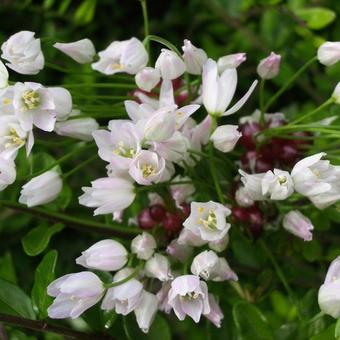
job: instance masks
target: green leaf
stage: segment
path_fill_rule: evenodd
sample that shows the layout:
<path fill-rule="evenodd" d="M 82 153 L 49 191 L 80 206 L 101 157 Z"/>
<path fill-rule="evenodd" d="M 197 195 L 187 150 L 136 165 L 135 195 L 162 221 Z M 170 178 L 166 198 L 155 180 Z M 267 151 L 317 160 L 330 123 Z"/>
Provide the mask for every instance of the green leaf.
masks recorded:
<path fill-rule="evenodd" d="M 233 318 L 237 329 L 239 333 L 239 340 L 247 340 L 251 339 L 262 340 L 273 339 L 273 335 L 268 322 L 264 316 L 258 308 L 254 305 L 242 301 L 234 306 L 233 311 Z"/>
<path fill-rule="evenodd" d="M 316 240 L 311 240 L 313 241 L 305 242 L 303 243 L 302 250 L 303 248 L 302 253 L 305 259 L 310 262 L 313 262 L 317 260 L 320 260 L 322 256 L 322 250 L 320 245 L 318 241 Z"/>
<path fill-rule="evenodd" d="M 56 250 L 52 250 L 46 254 L 38 266 L 35 272 L 35 278 L 31 296 L 33 305 L 37 308 L 39 312 L 39 316 L 43 319 L 47 317 L 47 309 L 51 303 L 52 298 L 47 295 L 47 287 L 55 278 L 55 267 L 57 262 L 58 254 Z"/>
<path fill-rule="evenodd" d="M 306 22 L 307 27 L 314 30 L 318 30 L 323 28 L 325 27 L 335 20 L 336 16 L 335 12 L 327 8 L 319 7 L 314 7 L 310 8 L 304 8 L 296 10 L 295 13 L 296 15 Z"/>
<path fill-rule="evenodd" d="M 36 317 L 32 305 L 30 298 L 17 286 L 5 280 L 0 279 L 0 311 L 5 313 L 30 319 L 36 319 Z"/>
<path fill-rule="evenodd" d="M 335 327 L 335 331 L 334 335 L 336 339 L 339 338 L 340 338 L 340 318 L 339 318 L 336 323 Z"/>
<path fill-rule="evenodd" d="M 35 256 L 39 254 L 44 251 L 46 247 L 47 247 L 51 237 L 55 234 L 59 232 L 63 229 L 63 224 L 58 223 L 50 227 L 45 223 L 31 230 L 26 234 L 22 240 L 22 243 L 25 253 L 30 256 Z"/>
<path fill-rule="evenodd" d="M 336 329 L 335 323 L 334 323 L 327 328 L 327 329 L 316 335 L 311 337 L 310 340 L 330 340 L 337 339 L 334 337 L 335 331 L 335 327 Z"/>
<path fill-rule="evenodd" d="M 78 25 L 83 25 L 89 23 L 93 19 L 96 7 L 96 0 L 84 0 L 77 9 L 75 13 L 74 18 Z"/>
<path fill-rule="evenodd" d="M 158 339 L 167 340 L 171 340 L 171 334 L 169 326 L 165 318 L 158 314 L 157 314 L 154 321 L 153 322 L 149 332 L 147 336 L 147 339 L 152 340 L 160 340 Z"/>
<path fill-rule="evenodd" d="M 13 261 L 11 254 L 8 251 L 4 256 L 0 258 L 0 278 L 1 278 L 11 283 L 16 284 L 17 284 L 17 281 L 15 269 Z"/>

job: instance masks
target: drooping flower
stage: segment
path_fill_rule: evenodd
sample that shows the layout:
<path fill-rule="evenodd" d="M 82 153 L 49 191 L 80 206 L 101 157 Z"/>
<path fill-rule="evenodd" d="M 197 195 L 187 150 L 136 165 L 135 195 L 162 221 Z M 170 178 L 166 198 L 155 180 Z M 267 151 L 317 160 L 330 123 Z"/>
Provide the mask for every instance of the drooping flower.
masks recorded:
<path fill-rule="evenodd" d="M 283 226 L 286 230 L 305 241 L 311 241 L 313 236 L 311 231 L 314 229 L 313 225 L 309 218 L 308 218 L 300 212 L 296 210 L 293 210 L 286 214 L 283 219 Z"/>
<path fill-rule="evenodd" d="M 336 63 L 340 60 L 340 42 L 332 42 L 328 41 L 324 43 L 318 48 L 317 55 L 317 57 L 320 63 L 326 66 L 330 66 L 335 64 Z"/>
<path fill-rule="evenodd" d="M 202 73 L 203 64 L 207 61 L 207 55 L 203 49 L 195 47 L 189 40 L 185 39 L 184 41 L 184 45 L 182 47 L 183 52 L 183 57 L 186 67 L 187 72 L 191 74 L 198 75 Z"/>
<path fill-rule="evenodd" d="M 147 260 L 152 256 L 157 246 L 154 237 L 150 234 L 146 232 L 144 232 L 141 234 L 136 236 L 131 242 L 131 253 L 136 254 L 138 259 Z"/>
<path fill-rule="evenodd" d="M 137 73 L 135 77 L 135 81 L 138 87 L 143 90 L 148 92 L 152 90 L 160 81 L 160 79 L 161 79 L 159 70 L 151 67 L 145 67 Z"/>
<path fill-rule="evenodd" d="M 257 68 L 257 72 L 262 79 L 271 79 L 277 76 L 279 72 L 280 68 L 280 66 L 281 56 L 272 52 L 271 52 L 269 56 L 261 60 Z"/>
<path fill-rule="evenodd" d="M 158 308 L 159 303 L 157 298 L 157 296 L 144 290 L 143 291 L 141 295 L 140 301 L 136 308 L 134 310 L 138 326 L 144 333 L 148 333 L 150 327 L 156 315 Z"/>
<path fill-rule="evenodd" d="M 215 148 L 221 151 L 222 152 L 229 152 L 233 150 L 237 142 L 242 135 L 238 130 L 238 126 L 236 125 L 225 125 L 217 127 L 210 137 L 210 139 L 213 143 Z"/>
<path fill-rule="evenodd" d="M 267 198 L 263 195 L 262 188 L 262 181 L 265 175 L 265 173 L 253 174 L 249 174 L 243 171 L 244 170 L 238 170 L 241 175 L 241 180 L 244 186 L 244 188 L 249 197 L 255 201 L 264 200 Z"/>
<path fill-rule="evenodd" d="M 287 171 L 283 171 L 278 169 L 274 169 L 273 171 L 269 171 L 265 173 L 264 177 L 262 179 L 262 193 L 264 196 L 269 195 L 270 199 L 275 200 L 283 200 L 289 197 L 294 191 L 294 186 L 293 181 L 290 175 Z"/>
<path fill-rule="evenodd" d="M 8 81 L 9 75 L 7 69 L 3 63 L 4 62 L 0 61 L 0 89 L 6 88 L 8 85 Z"/>
<path fill-rule="evenodd" d="M 175 184 L 171 185 L 170 189 L 171 195 L 175 202 L 177 207 L 181 208 L 182 203 L 189 201 L 196 190 L 193 184 L 190 183 L 191 179 L 190 178 L 186 176 L 182 176 L 178 175 L 178 176 L 174 177 L 172 181 L 173 182 L 189 182 L 187 183 L 179 184 Z"/>
<path fill-rule="evenodd" d="M 6 187 L 14 182 L 16 178 L 16 169 L 14 161 L 10 158 L 6 159 L 0 156 L 0 191 L 4 190 Z"/>
<path fill-rule="evenodd" d="M 147 276 L 159 279 L 161 281 L 167 281 L 173 279 L 173 276 L 171 272 L 170 265 L 169 261 L 167 257 L 157 253 L 156 253 L 149 259 L 148 259 L 145 265 L 145 272 L 146 276 Z"/>
<path fill-rule="evenodd" d="M 242 207 L 249 207 L 253 205 L 254 203 L 254 202 L 250 197 L 247 191 L 244 186 L 241 186 L 236 190 L 235 195 L 235 199 L 238 205 Z"/>
<path fill-rule="evenodd" d="M 219 73 L 222 73 L 225 69 L 230 68 L 236 68 L 242 63 L 245 61 L 246 61 L 246 54 L 244 53 L 235 53 L 237 54 L 232 54 L 221 57 L 218 59 L 217 64 Z"/>
<path fill-rule="evenodd" d="M 213 294 L 208 294 L 209 303 L 210 307 L 210 311 L 209 313 L 204 315 L 207 319 L 211 321 L 217 328 L 220 328 L 221 327 L 221 323 L 224 317 L 224 315 Z"/>
<path fill-rule="evenodd" d="M 171 243 L 167 246 L 166 250 L 167 254 L 168 254 L 173 258 L 174 258 L 183 263 L 190 257 L 194 249 L 186 244 L 182 244 L 178 243 L 178 239 L 175 239 L 171 241 Z"/>
<path fill-rule="evenodd" d="M 162 78 L 167 80 L 171 80 L 175 79 L 179 77 L 186 71 L 186 67 L 184 61 L 174 52 L 170 50 L 166 49 L 162 49 L 162 50 L 156 61 L 155 66 L 155 68 L 159 70 Z"/>

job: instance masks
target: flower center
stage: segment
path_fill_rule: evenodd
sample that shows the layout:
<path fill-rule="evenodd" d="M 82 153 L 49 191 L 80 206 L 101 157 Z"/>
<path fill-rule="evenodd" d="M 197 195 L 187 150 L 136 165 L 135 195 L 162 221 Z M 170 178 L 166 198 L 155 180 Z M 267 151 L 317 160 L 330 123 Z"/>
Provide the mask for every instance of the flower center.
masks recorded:
<path fill-rule="evenodd" d="M 286 184 L 287 182 L 287 177 L 285 176 L 278 176 L 277 180 L 280 185 Z"/>
<path fill-rule="evenodd" d="M 30 90 L 29 91 L 25 91 L 22 96 L 23 103 L 26 110 L 30 110 L 35 109 L 39 106 L 40 102 L 40 95 L 36 91 Z"/>
<path fill-rule="evenodd" d="M 9 133 L 9 135 L 4 138 L 8 141 L 5 144 L 5 148 L 8 148 L 12 146 L 19 146 L 25 143 L 23 139 L 20 138 L 17 132 L 14 128 L 10 128 Z"/>
<path fill-rule="evenodd" d="M 128 158 L 132 158 L 134 157 L 136 153 L 134 149 L 125 147 L 125 145 L 123 141 L 120 141 L 118 144 L 118 146 L 114 151 L 115 154 L 120 156 Z"/>
<path fill-rule="evenodd" d="M 200 218 L 199 221 L 205 228 L 212 229 L 216 229 L 217 223 L 217 219 L 215 214 L 213 210 L 210 210 L 206 219 Z"/>
<path fill-rule="evenodd" d="M 199 296 L 199 294 L 195 292 L 189 292 L 184 296 L 182 297 L 189 300 L 196 300 Z"/>
<path fill-rule="evenodd" d="M 112 63 L 111 66 L 112 69 L 115 70 L 120 70 L 124 68 L 124 65 L 122 64 L 116 63 Z"/>
<path fill-rule="evenodd" d="M 156 169 L 153 165 L 149 164 L 144 164 L 142 167 L 142 174 L 144 178 L 146 178 L 154 174 L 155 174 Z"/>

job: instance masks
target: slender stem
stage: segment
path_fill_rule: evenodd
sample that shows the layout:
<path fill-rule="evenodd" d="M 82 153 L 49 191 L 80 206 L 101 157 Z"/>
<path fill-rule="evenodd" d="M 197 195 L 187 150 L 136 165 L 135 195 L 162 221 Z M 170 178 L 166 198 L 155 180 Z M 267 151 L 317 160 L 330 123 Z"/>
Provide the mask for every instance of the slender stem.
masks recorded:
<path fill-rule="evenodd" d="M 236 281 L 228 281 L 228 282 L 230 285 L 237 293 L 241 298 L 247 300 L 247 296 L 243 290 L 240 284 Z"/>
<path fill-rule="evenodd" d="M 147 0 L 140 0 L 142 9 L 144 25 L 144 31 L 145 39 L 148 35 L 149 37 L 149 23 L 147 7 Z M 150 41 L 147 41 L 146 45 L 146 49 L 148 53 L 149 56 L 150 52 Z"/>
<path fill-rule="evenodd" d="M 316 56 L 306 62 L 287 82 L 270 98 L 266 104 L 263 109 L 264 112 L 267 112 L 270 106 L 279 98 L 304 71 L 317 60 Z"/>
<path fill-rule="evenodd" d="M 88 87 L 101 88 L 109 88 L 128 89 L 135 89 L 136 87 L 137 86 L 133 84 L 113 83 L 88 83 L 84 82 L 84 83 L 65 84 L 59 85 L 54 85 L 57 86 L 61 86 L 65 88 L 79 88 L 77 87 L 84 88 Z"/>
<path fill-rule="evenodd" d="M 143 44 L 146 46 L 147 45 L 149 41 L 154 41 L 159 43 L 165 46 L 169 49 L 173 51 L 178 54 L 182 59 L 181 54 L 177 48 L 177 47 L 167 40 L 158 36 L 154 35 L 149 35 L 143 40 Z"/>
<path fill-rule="evenodd" d="M 310 323 L 314 322 L 319 319 L 323 317 L 325 315 L 322 311 L 320 312 L 315 315 L 310 319 L 306 322 L 308 323 Z"/>
<path fill-rule="evenodd" d="M 108 225 L 103 223 L 92 221 L 89 219 L 84 219 L 45 209 L 41 208 L 29 208 L 16 202 L 14 202 L 7 200 L 0 200 L 0 205 L 10 209 L 27 213 L 42 219 L 52 220 L 56 222 L 60 222 L 64 224 L 69 227 L 83 231 L 94 232 L 105 235 L 110 236 L 123 237 L 130 238 L 130 236 L 138 234 L 140 230 L 136 228 L 126 227 L 116 224 Z"/>
<path fill-rule="evenodd" d="M 93 161 L 98 159 L 98 155 L 96 154 L 94 155 L 88 159 L 84 161 L 78 165 L 68 172 L 63 174 L 62 177 L 64 179 L 65 179 L 72 175 Z"/>
<path fill-rule="evenodd" d="M 139 272 L 141 268 L 141 266 L 138 266 L 132 273 L 123 279 L 122 279 L 118 281 L 107 284 L 105 284 L 105 288 L 110 288 L 118 286 L 127 282 L 136 276 Z"/>
<path fill-rule="evenodd" d="M 261 79 L 259 89 L 259 97 L 260 115 L 260 122 L 261 126 L 264 126 L 265 124 L 265 120 L 264 103 L 264 91 L 265 79 Z"/>
<path fill-rule="evenodd" d="M 217 176 L 214 159 L 214 155 L 213 154 L 214 148 L 212 143 L 210 143 L 209 148 L 210 157 L 209 164 L 210 170 L 214 184 L 216 192 L 218 196 L 220 203 L 224 204 L 225 202 L 225 201 L 221 187 Z"/>

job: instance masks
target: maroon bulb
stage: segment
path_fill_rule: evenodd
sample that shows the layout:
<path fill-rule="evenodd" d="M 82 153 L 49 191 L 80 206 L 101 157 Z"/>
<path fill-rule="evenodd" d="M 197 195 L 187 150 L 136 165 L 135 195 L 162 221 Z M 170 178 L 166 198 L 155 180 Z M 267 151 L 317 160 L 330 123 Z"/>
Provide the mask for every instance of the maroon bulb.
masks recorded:
<path fill-rule="evenodd" d="M 168 212 L 167 212 L 165 217 L 162 222 L 163 226 L 167 233 L 172 235 L 177 233 L 182 229 L 183 219 L 179 212 L 172 213 Z"/>
<path fill-rule="evenodd" d="M 247 123 L 240 125 L 239 129 L 242 134 L 242 136 L 239 141 L 240 144 L 249 150 L 254 149 L 256 146 L 256 142 L 254 136 L 257 133 L 261 130 L 260 126 L 257 122 L 253 122 L 251 123 Z"/>
<path fill-rule="evenodd" d="M 232 217 L 237 221 L 244 222 L 248 221 L 248 212 L 247 208 L 237 207 L 232 207 Z"/>
<path fill-rule="evenodd" d="M 145 208 L 139 213 L 137 218 L 139 227 L 142 229 L 147 230 L 151 229 L 158 223 L 154 220 L 153 220 L 150 214 L 150 210 L 149 208 Z"/>
<path fill-rule="evenodd" d="M 191 208 L 190 204 L 186 203 L 182 203 L 181 205 L 182 209 L 182 213 L 185 219 L 188 218 L 191 212 Z"/>
<path fill-rule="evenodd" d="M 158 222 L 162 221 L 165 217 L 166 213 L 166 210 L 164 206 L 160 204 L 154 204 L 149 207 L 149 211 L 150 215 L 153 220 Z"/>

